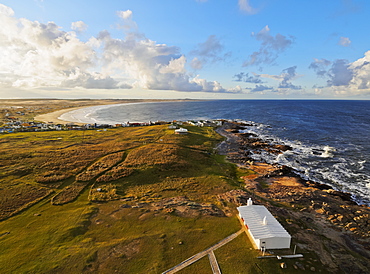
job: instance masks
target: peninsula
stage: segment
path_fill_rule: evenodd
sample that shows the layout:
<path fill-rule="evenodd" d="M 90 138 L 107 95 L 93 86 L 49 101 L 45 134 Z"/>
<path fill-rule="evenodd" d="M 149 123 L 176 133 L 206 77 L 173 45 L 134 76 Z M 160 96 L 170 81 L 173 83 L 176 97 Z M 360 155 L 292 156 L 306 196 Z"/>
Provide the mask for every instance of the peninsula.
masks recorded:
<path fill-rule="evenodd" d="M 254 161 L 248 152 L 268 150 L 281 153 L 290 147 L 266 144 L 256 136 L 240 133 L 240 129 L 254 125 L 224 120 L 222 126 L 200 127 L 184 123 L 179 124 L 112 128 L 105 130 L 80 130 L 4 133 L 0 137 L 0 247 L 0 273 L 26 272 L 49 273 L 160 273 L 170 269 L 196 254 L 209 250 L 223 273 L 365 273 L 370 269 L 369 208 L 355 204 L 348 194 L 336 191 L 327 186 L 302 179 L 290 168 Z M 300 253 L 304 257 L 279 260 L 275 258 L 257 259 L 263 253 L 254 249 L 246 234 L 238 232 L 243 228 L 237 217 L 237 207 L 246 204 L 249 198 L 268 209 L 292 236 L 292 249 L 274 251 L 272 255 Z M 1 102 L 3 114 L 13 112 L 15 117 L 29 117 L 68 108 L 95 105 L 94 101 L 44 100 L 31 100 L 27 103 L 23 101 Z M 203 258 L 182 269 L 180 273 L 209 273 L 211 269 L 208 257 Z M 174 134 L 176 125 L 188 129 L 188 134 Z M 217 249 L 209 249 L 231 235 L 235 236 Z M 287 268 L 281 268 L 282 261 Z"/>

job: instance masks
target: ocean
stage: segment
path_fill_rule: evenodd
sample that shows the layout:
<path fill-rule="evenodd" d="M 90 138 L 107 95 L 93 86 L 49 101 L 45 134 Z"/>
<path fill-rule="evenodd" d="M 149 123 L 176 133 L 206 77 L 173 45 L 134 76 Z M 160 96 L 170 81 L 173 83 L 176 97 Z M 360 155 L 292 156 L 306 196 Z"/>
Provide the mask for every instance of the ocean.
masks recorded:
<path fill-rule="evenodd" d="M 258 134 L 262 139 L 291 146 L 293 149 L 277 156 L 271 154 L 255 155 L 256 159 L 260 159 L 267 162 L 290 166 L 304 178 L 327 184 L 338 190 L 351 193 L 353 198 L 360 204 L 370 205 L 370 101 L 348 101 L 284 100 L 216 100 L 212 101 L 194 101 L 172 102 L 140 103 L 90 107 L 64 114 L 61 119 L 89 123 L 112 124 L 127 122 L 169 121 L 176 120 L 180 121 L 193 120 L 222 119 L 238 119 L 255 123 L 254 127 L 248 127 L 246 131 Z"/>

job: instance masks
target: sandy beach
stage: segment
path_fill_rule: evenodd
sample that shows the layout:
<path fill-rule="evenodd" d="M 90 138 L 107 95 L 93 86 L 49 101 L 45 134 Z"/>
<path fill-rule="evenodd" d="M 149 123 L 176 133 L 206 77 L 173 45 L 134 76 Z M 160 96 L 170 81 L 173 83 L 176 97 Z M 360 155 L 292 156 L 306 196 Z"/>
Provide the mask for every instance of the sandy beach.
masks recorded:
<path fill-rule="evenodd" d="M 78 100 L 74 101 L 68 100 L 51 100 L 49 109 L 54 111 L 38 114 L 34 116 L 34 120 L 46 123 L 65 124 L 70 122 L 79 125 L 86 124 L 92 122 L 86 122 L 76 121 L 77 116 L 74 120 L 73 115 L 64 115 L 65 114 L 82 109 L 89 108 L 100 108 L 105 106 L 108 107 L 115 105 L 138 103 L 160 102 L 165 101 L 184 101 L 180 99 L 178 100 L 168 100 L 142 99 L 120 100 L 112 100 L 106 99 L 104 100 Z M 22 102 L 16 102 L 20 105 L 23 105 Z M 64 114 L 63 119 L 60 118 Z M 66 101 L 68 104 L 67 106 Z"/>
<path fill-rule="evenodd" d="M 69 107 L 62 109 L 58 109 L 54 111 L 46 113 L 36 115 L 34 118 L 35 121 L 40 121 L 45 123 L 64 124 L 69 123 L 73 123 L 77 125 L 90 124 L 95 123 L 94 119 L 88 117 L 92 113 L 103 108 L 108 108 L 115 105 L 123 105 L 130 104 L 147 103 L 169 101 L 185 101 L 180 99 L 178 100 L 160 100 L 146 99 L 144 100 L 94 100 L 88 104 L 81 105 L 74 107 Z M 78 111 L 83 109 L 87 111 Z"/>
<path fill-rule="evenodd" d="M 85 107 L 78 107 L 65 109 L 59 110 L 49 113 L 39 115 L 35 116 L 34 120 L 36 121 L 40 121 L 45 123 L 64 124 L 70 122 L 72 122 L 79 125 L 84 124 L 85 123 L 79 123 L 72 121 L 66 121 L 58 118 L 62 115 L 71 111 L 79 109 L 85 108 L 88 106 L 83 106 Z"/>

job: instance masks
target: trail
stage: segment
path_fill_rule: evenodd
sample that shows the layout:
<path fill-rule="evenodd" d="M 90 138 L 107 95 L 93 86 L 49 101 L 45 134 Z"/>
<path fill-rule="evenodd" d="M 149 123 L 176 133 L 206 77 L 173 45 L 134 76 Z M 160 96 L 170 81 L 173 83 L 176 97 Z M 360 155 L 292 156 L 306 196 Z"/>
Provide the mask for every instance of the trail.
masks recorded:
<path fill-rule="evenodd" d="M 199 260 L 210 253 L 212 258 L 211 262 L 212 268 L 217 265 L 218 272 L 215 269 L 214 273 L 221 273 L 218 266 L 216 259 L 213 253 L 213 251 L 224 245 L 228 243 L 245 231 L 246 230 L 242 229 L 237 232 L 225 238 L 219 242 L 209 248 L 198 253 L 187 259 L 174 267 L 163 272 L 162 274 L 170 274 L 175 273 L 188 266 Z"/>

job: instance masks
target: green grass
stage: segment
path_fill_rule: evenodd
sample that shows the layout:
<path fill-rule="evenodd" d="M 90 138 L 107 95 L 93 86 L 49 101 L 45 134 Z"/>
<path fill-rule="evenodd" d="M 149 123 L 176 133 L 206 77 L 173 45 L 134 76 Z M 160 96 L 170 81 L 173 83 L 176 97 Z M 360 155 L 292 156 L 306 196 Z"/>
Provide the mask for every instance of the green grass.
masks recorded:
<path fill-rule="evenodd" d="M 105 132 L 85 131 L 22 133 L 3 135 L 0 140 L 0 148 L 3 152 L 0 156 L 0 196 L 11 187 L 26 190 L 27 184 L 36 188 L 48 188 L 58 194 L 70 185 L 79 174 L 108 156 L 118 152 L 125 152 L 122 162 L 112 163 L 104 173 L 117 165 L 125 165 L 127 159 L 131 159 L 130 167 L 134 170 L 129 176 L 105 183 L 117 192 L 114 198 L 133 197 L 131 201 L 114 200 L 98 203 L 88 201 L 90 187 L 85 188 L 73 201 L 62 205 L 52 205 L 50 201 L 51 195 L 35 203 L 14 216 L 0 222 L 0 273 L 116 273 L 159 273 L 168 269 L 241 229 L 236 217 L 197 216 L 193 217 L 181 217 L 176 213 L 168 213 L 164 210 L 151 210 L 150 204 L 165 198 L 183 196 L 196 203 L 211 203 L 223 209 L 217 195 L 242 186 L 239 177 L 251 171 L 239 169 L 225 161 L 224 157 L 214 153 L 214 146 L 223 139 L 210 128 L 187 127 L 189 135 L 176 135 L 165 126 L 148 127 L 111 129 Z M 256 251 L 250 249 L 250 244 L 244 235 L 239 237 L 215 252 L 223 273 L 247 273 L 243 269 L 255 270 L 255 263 L 261 264 L 266 273 L 276 273 L 276 262 L 256 260 Z M 207 257 L 184 269 L 179 273 L 212 273 Z M 58 182 L 41 184 L 34 179 L 45 173 L 68 173 L 70 178 Z M 124 208 L 124 203 L 134 206 L 138 203 L 145 203 L 144 207 Z M 161 147 L 170 149 L 172 155 L 162 154 Z M 87 183 L 99 186 L 94 177 Z M 138 158 L 130 157 L 130 153 L 137 154 Z M 235 206 L 230 209 L 236 214 Z"/>

